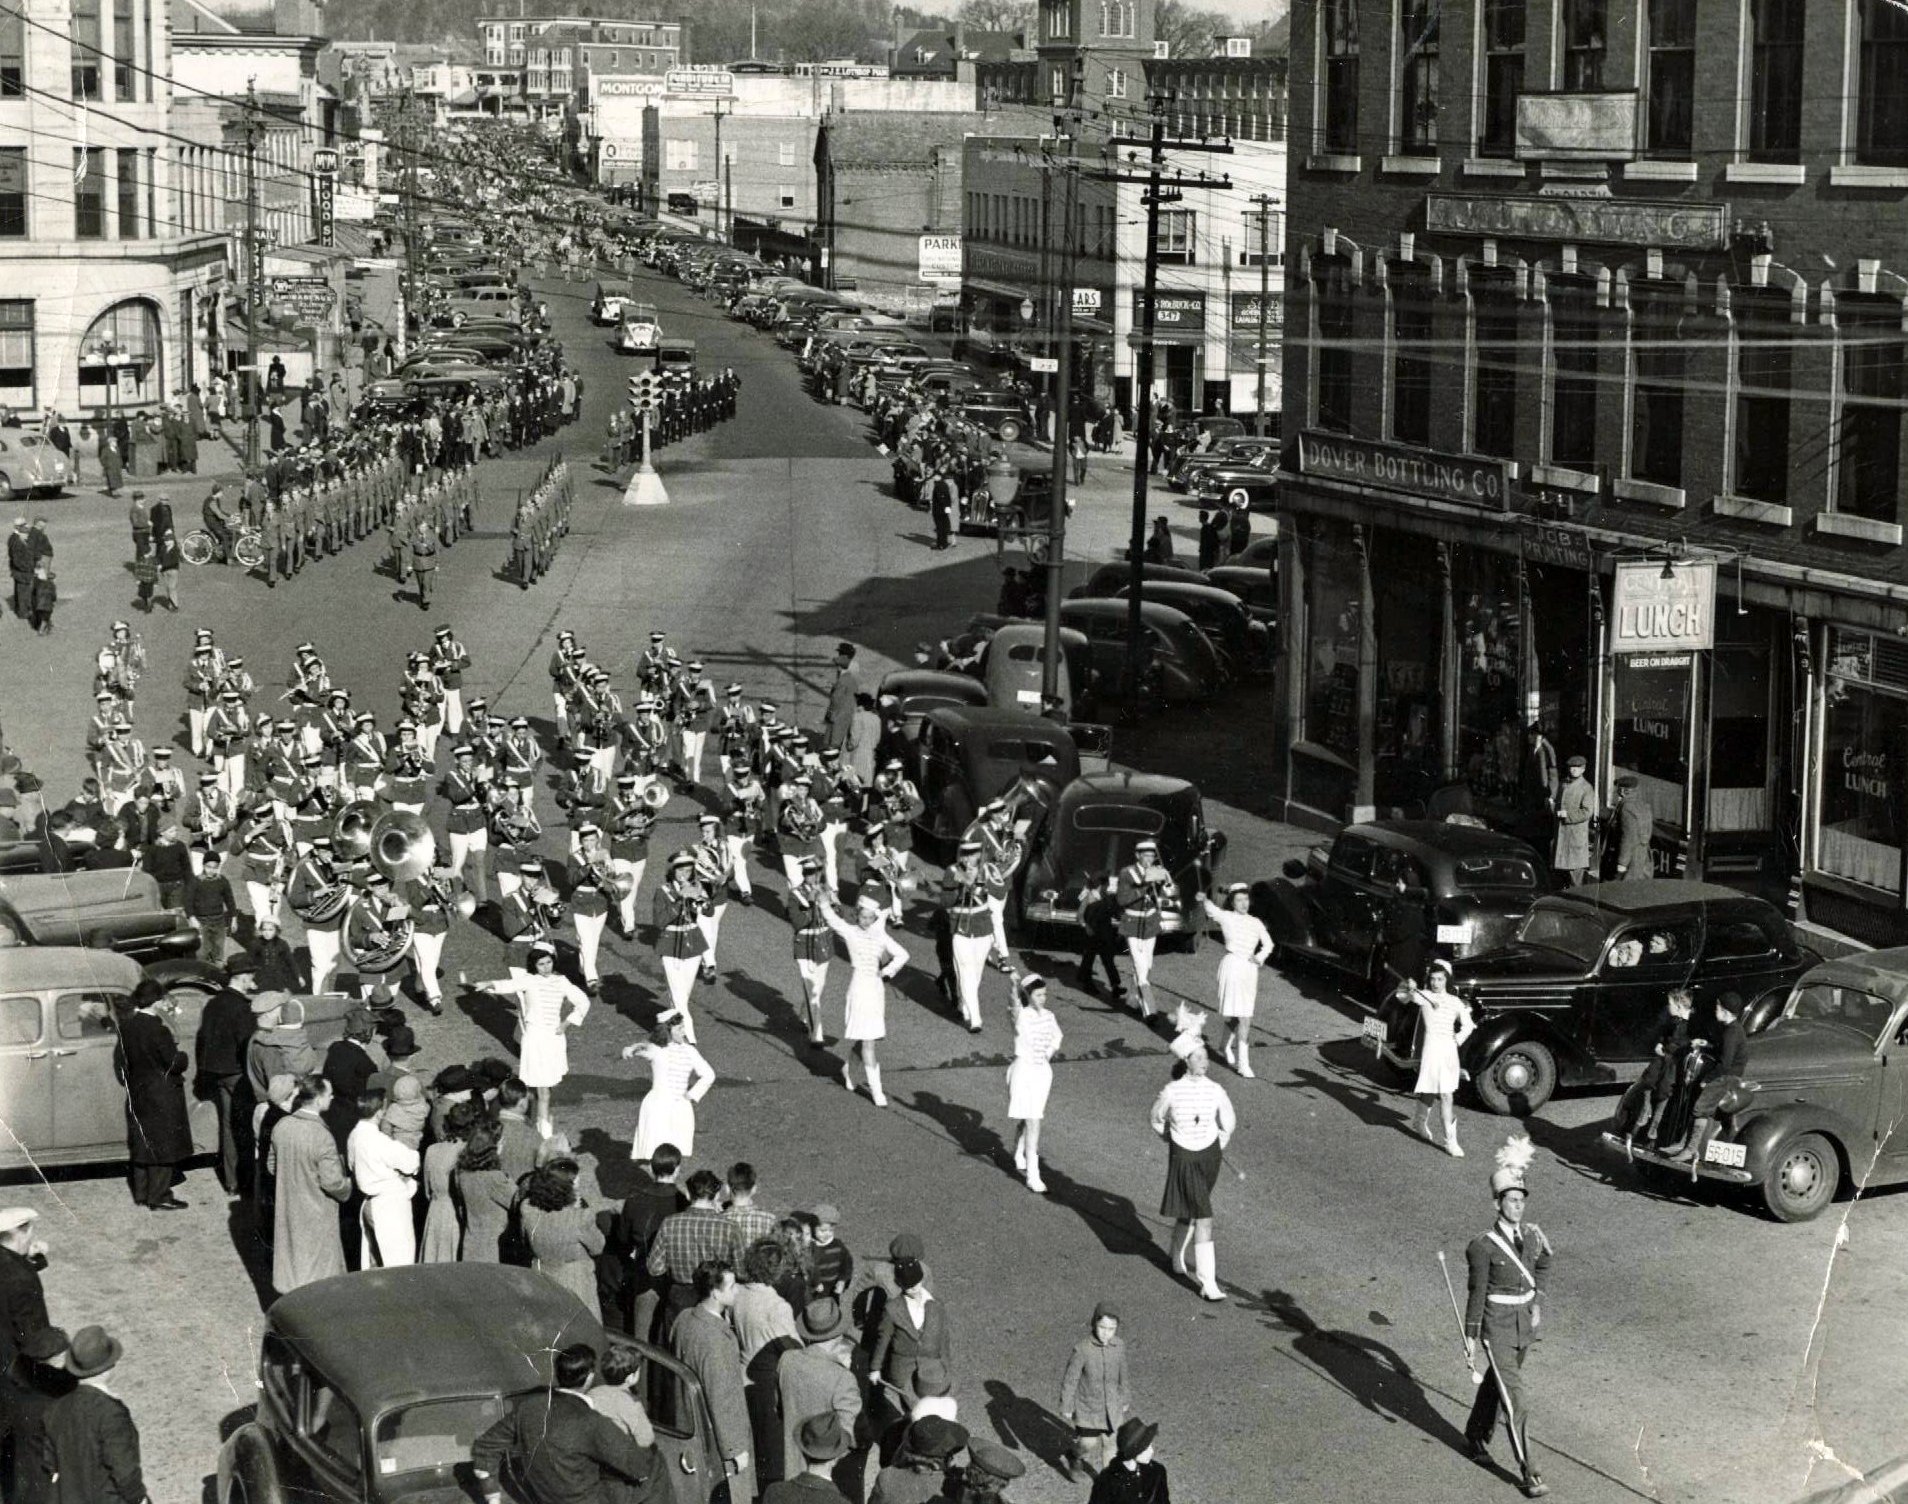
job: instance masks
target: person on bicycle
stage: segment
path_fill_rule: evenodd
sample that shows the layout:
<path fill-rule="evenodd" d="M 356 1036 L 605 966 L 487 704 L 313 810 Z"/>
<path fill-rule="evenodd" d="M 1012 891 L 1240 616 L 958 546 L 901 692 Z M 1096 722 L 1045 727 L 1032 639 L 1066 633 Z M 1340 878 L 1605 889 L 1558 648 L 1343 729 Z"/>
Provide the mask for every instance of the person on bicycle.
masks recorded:
<path fill-rule="evenodd" d="M 224 486 L 216 481 L 202 504 L 202 524 L 211 535 L 214 542 L 216 560 L 221 563 L 230 563 L 234 532 L 224 497 Z"/>

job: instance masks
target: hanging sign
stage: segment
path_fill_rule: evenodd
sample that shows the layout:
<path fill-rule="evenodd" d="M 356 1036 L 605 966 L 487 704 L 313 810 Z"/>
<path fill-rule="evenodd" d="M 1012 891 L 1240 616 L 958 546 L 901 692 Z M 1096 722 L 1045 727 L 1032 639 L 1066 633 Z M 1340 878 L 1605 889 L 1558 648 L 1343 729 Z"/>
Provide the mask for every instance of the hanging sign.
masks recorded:
<path fill-rule="evenodd" d="M 1708 650 L 1713 647 L 1716 568 L 1714 561 L 1644 561 L 1621 562 L 1616 567 L 1613 609 L 1611 613 L 1611 652 L 1618 655 Z"/>

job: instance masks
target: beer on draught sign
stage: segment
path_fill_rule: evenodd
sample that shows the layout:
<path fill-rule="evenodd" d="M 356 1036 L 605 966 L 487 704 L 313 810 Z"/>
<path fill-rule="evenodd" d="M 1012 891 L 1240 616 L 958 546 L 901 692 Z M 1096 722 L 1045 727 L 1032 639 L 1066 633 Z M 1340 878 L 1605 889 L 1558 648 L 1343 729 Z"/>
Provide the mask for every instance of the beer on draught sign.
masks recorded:
<path fill-rule="evenodd" d="M 1616 565 L 1611 651 L 1617 655 L 1708 650 L 1714 646 L 1715 561 L 1625 561 Z"/>

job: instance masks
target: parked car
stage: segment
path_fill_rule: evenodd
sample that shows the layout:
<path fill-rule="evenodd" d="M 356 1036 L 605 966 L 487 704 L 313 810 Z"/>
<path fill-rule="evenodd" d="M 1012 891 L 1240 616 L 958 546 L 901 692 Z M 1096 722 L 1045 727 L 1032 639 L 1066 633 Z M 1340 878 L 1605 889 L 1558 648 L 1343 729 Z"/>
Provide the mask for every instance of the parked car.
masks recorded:
<path fill-rule="evenodd" d="M 1205 577 L 1214 587 L 1224 590 L 1238 598 L 1255 620 L 1265 623 L 1269 629 L 1276 630 L 1278 610 L 1278 591 L 1276 575 L 1268 568 L 1232 565 L 1219 565 L 1205 571 Z"/>
<path fill-rule="evenodd" d="M 1168 477 L 1171 489 L 1181 492 L 1191 492 L 1201 474 L 1220 466 L 1261 463 L 1267 455 L 1273 456 L 1272 463 L 1277 463 L 1278 439 L 1239 434 L 1215 440 L 1211 447 L 1204 451 L 1188 451 L 1182 455 Z"/>
<path fill-rule="evenodd" d="M 1216 649 L 1188 616 L 1168 606 L 1141 601 L 1142 669 L 1150 693 L 1170 704 L 1208 699 L 1222 685 L 1223 669 Z M 1117 695 L 1124 683 L 1130 649 L 1128 603 L 1117 599 L 1069 599 L 1060 605 L 1061 624 L 1082 633 L 1088 640 L 1092 675 L 1091 686 L 1097 696 Z"/>
<path fill-rule="evenodd" d="M 493 319 L 508 323 L 521 323 L 521 312 L 516 291 L 498 286 L 462 292 L 446 300 L 432 320 L 439 325 L 448 324 L 455 329 L 474 319 Z"/>
<path fill-rule="evenodd" d="M 1231 554 L 1222 561 L 1222 567 L 1238 567 L 1277 570 L 1278 531 L 1275 525 L 1270 532 L 1253 537 L 1246 547 Z"/>
<path fill-rule="evenodd" d="M 1208 584 L 1147 579 L 1142 579 L 1141 600 L 1168 606 L 1186 614 L 1221 654 L 1223 665 L 1231 676 L 1269 671 L 1272 666 L 1272 639 L 1264 625 L 1253 619 L 1242 602 L 1233 594 Z M 1115 594 L 1118 599 L 1130 599 L 1131 587 L 1127 583 Z"/>
<path fill-rule="evenodd" d="M 1671 986 L 1691 988 L 1699 1020 L 1725 990 L 1736 992 L 1750 1006 L 1774 989 L 1785 990 L 1820 958 L 1798 942 L 1783 916 L 1764 900 L 1718 885 L 1679 880 L 1648 879 L 1587 885 L 1537 899 L 1508 946 L 1458 960 L 1454 985 L 1472 1006 L 1478 1027 L 1460 1053 L 1482 1103 L 1495 1113 L 1525 1115 L 1544 1106 L 1558 1086 L 1620 1084 L 1636 1078 L 1650 1059 Z M 1386 1061 L 1409 1071 L 1418 1064 L 1417 1008 L 1394 997 L 1367 1023 Z"/>
<path fill-rule="evenodd" d="M 1096 566 L 1083 583 L 1068 592 L 1068 599 L 1089 598 L 1112 598 L 1130 585 L 1132 570 L 1129 560 L 1120 559 Z M 1206 577 L 1195 569 L 1143 561 L 1141 565 L 1142 581 L 1149 583 L 1157 581 L 1199 585 L 1208 584 Z"/>
<path fill-rule="evenodd" d="M 1037 714 L 1042 710 L 1046 664 L 1044 623 L 1009 620 L 996 627 L 986 641 L 977 668 L 991 705 L 1001 708 L 1013 708 Z M 1076 696 L 1075 666 L 1086 664 L 1088 645 L 1085 637 L 1062 627 L 1056 688 L 1059 715 L 1070 719 Z"/>
<path fill-rule="evenodd" d="M 1207 831 L 1199 790 L 1189 782 L 1169 776 L 1121 771 L 1084 774 L 1065 786 L 1032 836 L 1028 854 L 1016 880 L 1016 914 L 1022 927 L 1081 925 L 1082 887 L 1132 863 L 1137 841 L 1150 837 L 1159 844 L 1159 859 L 1175 880 L 1176 901 L 1162 913 L 1162 932 L 1168 936 L 1196 933 L 1197 896 L 1206 891 L 1226 845 L 1224 835 Z"/>
<path fill-rule="evenodd" d="M 693 1373 L 662 1349 L 605 1330 L 575 1296 L 533 1270 L 497 1264 L 450 1263 L 367 1270 L 310 1283 L 278 1299 L 266 1314 L 258 1366 L 256 1411 L 219 1450 L 216 1504 L 423 1504 L 470 1499 L 469 1458 L 474 1442 L 518 1400 L 550 1391 L 555 1353 L 583 1342 L 599 1352 L 632 1348 L 642 1356 L 642 1399 L 655 1433 L 659 1483 L 652 1497 L 674 1504 L 727 1504 L 729 1494 L 706 1400 Z M 525 1497 L 508 1476 L 500 1480 L 514 1500 Z"/>
<path fill-rule="evenodd" d="M 123 1163 L 127 1152 L 126 1097 L 114 1068 L 115 1013 L 146 975 L 169 989 L 163 1015 L 183 1048 L 190 1052 L 205 1000 L 223 984 L 223 974 L 196 960 L 179 958 L 143 968 L 125 955 L 96 948 L 18 945 L 0 948 L 0 1103 L 5 1104 L 5 1132 L 0 1134 L 0 1170 L 72 1164 Z M 341 996 L 308 1001 L 307 1033 L 320 1053 L 342 1032 L 343 1014 L 356 1001 Z M 210 1102 L 191 1102 L 192 1139 L 198 1152 L 211 1152 L 217 1144 L 216 1115 Z"/>
<path fill-rule="evenodd" d="M 136 960 L 152 960 L 193 954 L 198 949 L 199 937 L 181 910 L 163 905 L 158 882 L 148 873 L 128 868 L 48 874 L 0 875 L 0 946 L 10 932 L 14 943 L 38 946 L 85 946 L 118 951 Z"/>
<path fill-rule="evenodd" d="M 984 428 L 996 438 L 1006 443 L 1013 443 L 1032 431 L 1032 419 L 1024 401 L 1017 393 L 996 388 L 984 388 L 961 393 L 958 399 L 958 409 L 962 417 Z"/>
<path fill-rule="evenodd" d="M 875 697 L 883 725 L 887 755 L 901 756 L 910 768 L 910 776 L 918 778 L 918 763 L 915 755 L 924 721 L 929 714 L 942 707 L 984 706 L 988 703 L 987 688 L 968 673 L 930 668 L 893 670 L 880 681 Z"/>
<path fill-rule="evenodd" d="M 918 750 L 918 786 L 925 809 L 917 824 L 926 837 L 947 843 L 958 839 L 986 802 L 1021 787 L 1040 809 L 1080 774 L 1080 756 L 1065 725 L 1020 709 L 984 707 L 947 707 L 930 711 L 923 720 Z"/>
<path fill-rule="evenodd" d="M 1750 1035 L 1746 1060 L 1736 1081 L 1723 1083 L 1717 1134 L 1706 1143 L 1693 1171 L 1699 1178 L 1756 1190 L 1770 1214 L 1785 1222 L 1805 1221 L 1822 1212 L 1844 1186 L 1878 1187 L 1908 1180 L 1908 1142 L 1897 1130 L 1908 1110 L 1908 947 L 1860 953 L 1814 965 L 1798 979 L 1766 1026 Z M 1689 1175 L 1692 1163 L 1633 1146 L 1633 1158 Z"/>
<path fill-rule="evenodd" d="M 71 470 L 67 459 L 40 434 L 14 429 L 0 430 L 0 493 L 12 499 L 44 495 L 56 495 L 71 481 Z"/>
<path fill-rule="evenodd" d="M 1386 964 L 1389 938 L 1410 932 L 1414 922 L 1429 943 L 1425 953 L 1456 960 L 1508 945 L 1537 898 L 1550 888 L 1549 866 L 1532 847 L 1507 835 L 1469 824 L 1422 820 L 1370 821 L 1345 827 L 1332 842 L 1314 846 L 1305 861 L 1289 860 L 1280 877 L 1253 884 L 1251 910 L 1268 926 L 1282 962 L 1300 958 L 1324 964 L 1348 976 L 1375 1001 L 1391 986 Z"/>
<path fill-rule="evenodd" d="M 1267 451 L 1265 460 L 1247 463 L 1226 461 L 1195 472 L 1190 490 L 1199 506 L 1272 510 L 1276 505 L 1280 461 L 1277 449 Z"/>

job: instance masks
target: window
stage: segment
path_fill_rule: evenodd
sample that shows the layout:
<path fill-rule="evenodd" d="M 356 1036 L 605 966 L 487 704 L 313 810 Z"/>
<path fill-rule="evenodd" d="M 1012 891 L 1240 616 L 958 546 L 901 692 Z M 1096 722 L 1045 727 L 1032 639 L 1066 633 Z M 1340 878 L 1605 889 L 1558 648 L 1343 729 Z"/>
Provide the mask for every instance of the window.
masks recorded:
<path fill-rule="evenodd" d="M 1473 327 L 1475 354 L 1472 449 L 1479 454 L 1509 457 L 1514 450 L 1518 367 L 1518 325 L 1516 296 L 1507 281 L 1501 280 L 1474 283 Z"/>
<path fill-rule="evenodd" d="M 1056 0 L 1056 3 L 1050 3 L 1045 6 L 1046 26 L 1046 35 L 1051 39 L 1065 39 L 1071 36 L 1070 0 Z"/>
<path fill-rule="evenodd" d="M 1068 84 L 1068 71 L 1065 65 L 1056 64 L 1050 70 L 1050 99 L 1056 105 L 1066 105 L 1071 98 Z"/>
<path fill-rule="evenodd" d="M 1646 149 L 1657 154 L 1687 154 L 1692 146 L 1694 68 L 1695 0 L 1649 0 L 1647 15 L 1648 33 L 1646 127 Z"/>
<path fill-rule="evenodd" d="M 25 238 L 29 231 L 27 186 L 27 161 L 25 147 L 0 148 L 0 238 Z"/>
<path fill-rule="evenodd" d="M 1857 153 L 1859 162 L 1886 165 L 1908 165 L 1908 10 L 1890 0 L 1861 0 L 1860 84 Z"/>
<path fill-rule="evenodd" d="M 131 102 L 139 98 L 135 22 L 132 0 L 113 0 L 113 60 L 116 100 Z"/>
<path fill-rule="evenodd" d="M 1526 0 L 1485 0 L 1484 13 L 1484 94 L 1479 151 L 1484 156 L 1510 156 L 1515 148 L 1516 102 L 1522 86 L 1526 27 Z"/>
<path fill-rule="evenodd" d="M 1107 97 L 1111 99 L 1125 99 L 1127 95 L 1127 76 L 1124 70 L 1115 68 L 1108 71 L 1107 78 Z"/>
<path fill-rule="evenodd" d="M 1317 322 L 1316 371 L 1317 422 L 1321 428 L 1351 433 L 1354 408 L 1353 326 L 1355 289 L 1350 263 L 1341 257 L 1315 258 L 1313 272 Z"/>
<path fill-rule="evenodd" d="M 1391 437 L 1398 442 L 1421 446 L 1430 445 L 1431 396 L 1434 377 L 1432 354 L 1433 303 L 1430 271 L 1420 263 L 1395 263 L 1391 269 L 1392 366 L 1391 379 Z"/>
<path fill-rule="evenodd" d="M 115 377 L 118 391 L 132 401 L 159 400 L 164 388 L 160 321 L 157 306 L 142 299 L 128 299 L 112 306 L 90 324 L 80 342 L 81 356 L 79 374 L 82 406 L 104 405 L 104 388 Z M 117 366 L 109 368 L 93 354 L 109 339 L 119 351 Z"/>
<path fill-rule="evenodd" d="M 1441 0 L 1403 0 L 1399 10 L 1399 143 L 1405 154 L 1434 155 L 1437 149 L 1439 34 Z"/>
<path fill-rule="evenodd" d="M 1606 34 L 1606 0 L 1564 0 L 1564 89 L 1571 91 L 1597 91 L 1603 88 L 1603 69 Z"/>
<path fill-rule="evenodd" d="M 1788 293 L 1736 288 L 1734 292 L 1736 313 L 1735 349 L 1737 389 L 1735 401 L 1734 492 L 1740 496 L 1777 503 L 1787 500 L 1792 339 Z"/>
<path fill-rule="evenodd" d="M 1586 279 L 1557 278 L 1550 283 L 1552 411 L 1551 459 L 1554 464 L 1582 470 L 1591 470 L 1595 462 L 1598 344 L 1601 328 L 1594 288 Z"/>
<path fill-rule="evenodd" d="M 363 1434 L 361 1423 L 348 1401 L 316 1374 L 310 1373 L 306 1433 L 329 1470 L 351 1480 L 359 1479 L 362 1471 Z"/>
<path fill-rule="evenodd" d="M 1908 337 L 1903 334 L 1903 305 L 1896 298 L 1843 295 L 1835 303 L 1842 365 L 1842 406 L 1837 437 L 1838 478 L 1835 510 L 1889 523 L 1899 522 L 1898 482 L 1902 452 L 1903 399 L 1908 396 L 1903 374 L 1908 364 Z"/>
<path fill-rule="evenodd" d="M 796 191 L 792 185 L 779 185 L 778 190 L 779 206 L 784 209 L 793 209 L 796 205 Z"/>
<path fill-rule="evenodd" d="M 791 167 L 795 165 L 795 143 L 789 141 L 777 142 L 777 157 L 778 165 L 784 167 Z"/>
<path fill-rule="evenodd" d="M 1799 162 L 1805 0 L 1751 0 L 1749 159 L 1767 162 Z"/>
<path fill-rule="evenodd" d="M 98 148 L 74 148 L 75 185 L 75 236 L 81 239 L 101 239 L 105 233 L 104 221 L 105 217 L 103 151 Z"/>
<path fill-rule="evenodd" d="M 114 1018 L 115 1007 L 125 1001 L 123 995 L 106 992 L 83 991 L 60 994 L 55 1003 L 55 1030 L 60 1040 L 101 1040 L 115 1037 Z"/>
<path fill-rule="evenodd" d="M 101 23 L 100 0 L 76 0 L 71 13 L 71 83 L 73 98 L 96 100 L 100 98 L 100 73 Z"/>
<path fill-rule="evenodd" d="M 37 407 L 34 397 L 37 356 L 36 348 L 35 305 L 31 300 L 0 300 L 0 399 L 16 409 Z"/>
<path fill-rule="evenodd" d="M 24 98 L 24 42 L 25 24 L 24 17 L 17 8 L 0 9 L 0 98 Z"/>
<path fill-rule="evenodd" d="M 1673 488 L 1681 488 L 1684 402 L 1684 351 L 1681 324 L 1686 302 L 1681 288 L 1648 284 L 1632 287 L 1630 296 L 1633 399 L 1630 439 L 1629 473 L 1634 479 Z"/>
<path fill-rule="evenodd" d="M 670 138 L 665 141 L 665 169 L 671 171 L 697 171 L 699 159 L 698 143 L 695 139 L 679 138 Z"/>
<path fill-rule="evenodd" d="M 1196 261 L 1195 236 L 1195 212 L 1190 210 L 1161 210 L 1160 215 L 1160 236 L 1158 260 L 1163 263 L 1193 265 Z"/>
<path fill-rule="evenodd" d="M 1269 208 L 1248 215 L 1245 221 L 1244 251 L 1241 260 L 1241 265 L 1252 266 L 1267 264 L 1273 267 L 1283 266 L 1283 211 Z"/>
<path fill-rule="evenodd" d="M 42 1011 L 40 999 L 36 996 L 0 998 L 0 1046 L 29 1046 L 39 1042 L 42 1025 Z"/>
<path fill-rule="evenodd" d="M 1324 150 L 1338 152 L 1356 152 L 1358 148 L 1358 84 L 1359 62 L 1358 0 L 1324 0 L 1321 31 L 1324 59 L 1322 71 L 1323 90 L 1322 107 Z"/>
<path fill-rule="evenodd" d="M 1102 21 L 1102 36 L 1112 38 L 1130 38 L 1134 36 L 1134 6 L 1125 0 L 1104 0 L 1101 7 Z"/>
<path fill-rule="evenodd" d="M 1768 958 L 1777 954 L 1778 948 L 1772 938 L 1755 919 L 1748 917 L 1711 920 L 1704 933 L 1702 959 L 1706 961 L 1731 961 Z"/>
<path fill-rule="evenodd" d="M 117 204 L 120 239 L 139 239 L 139 154 L 137 150 L 122 148 L 117 153 Z"/>

